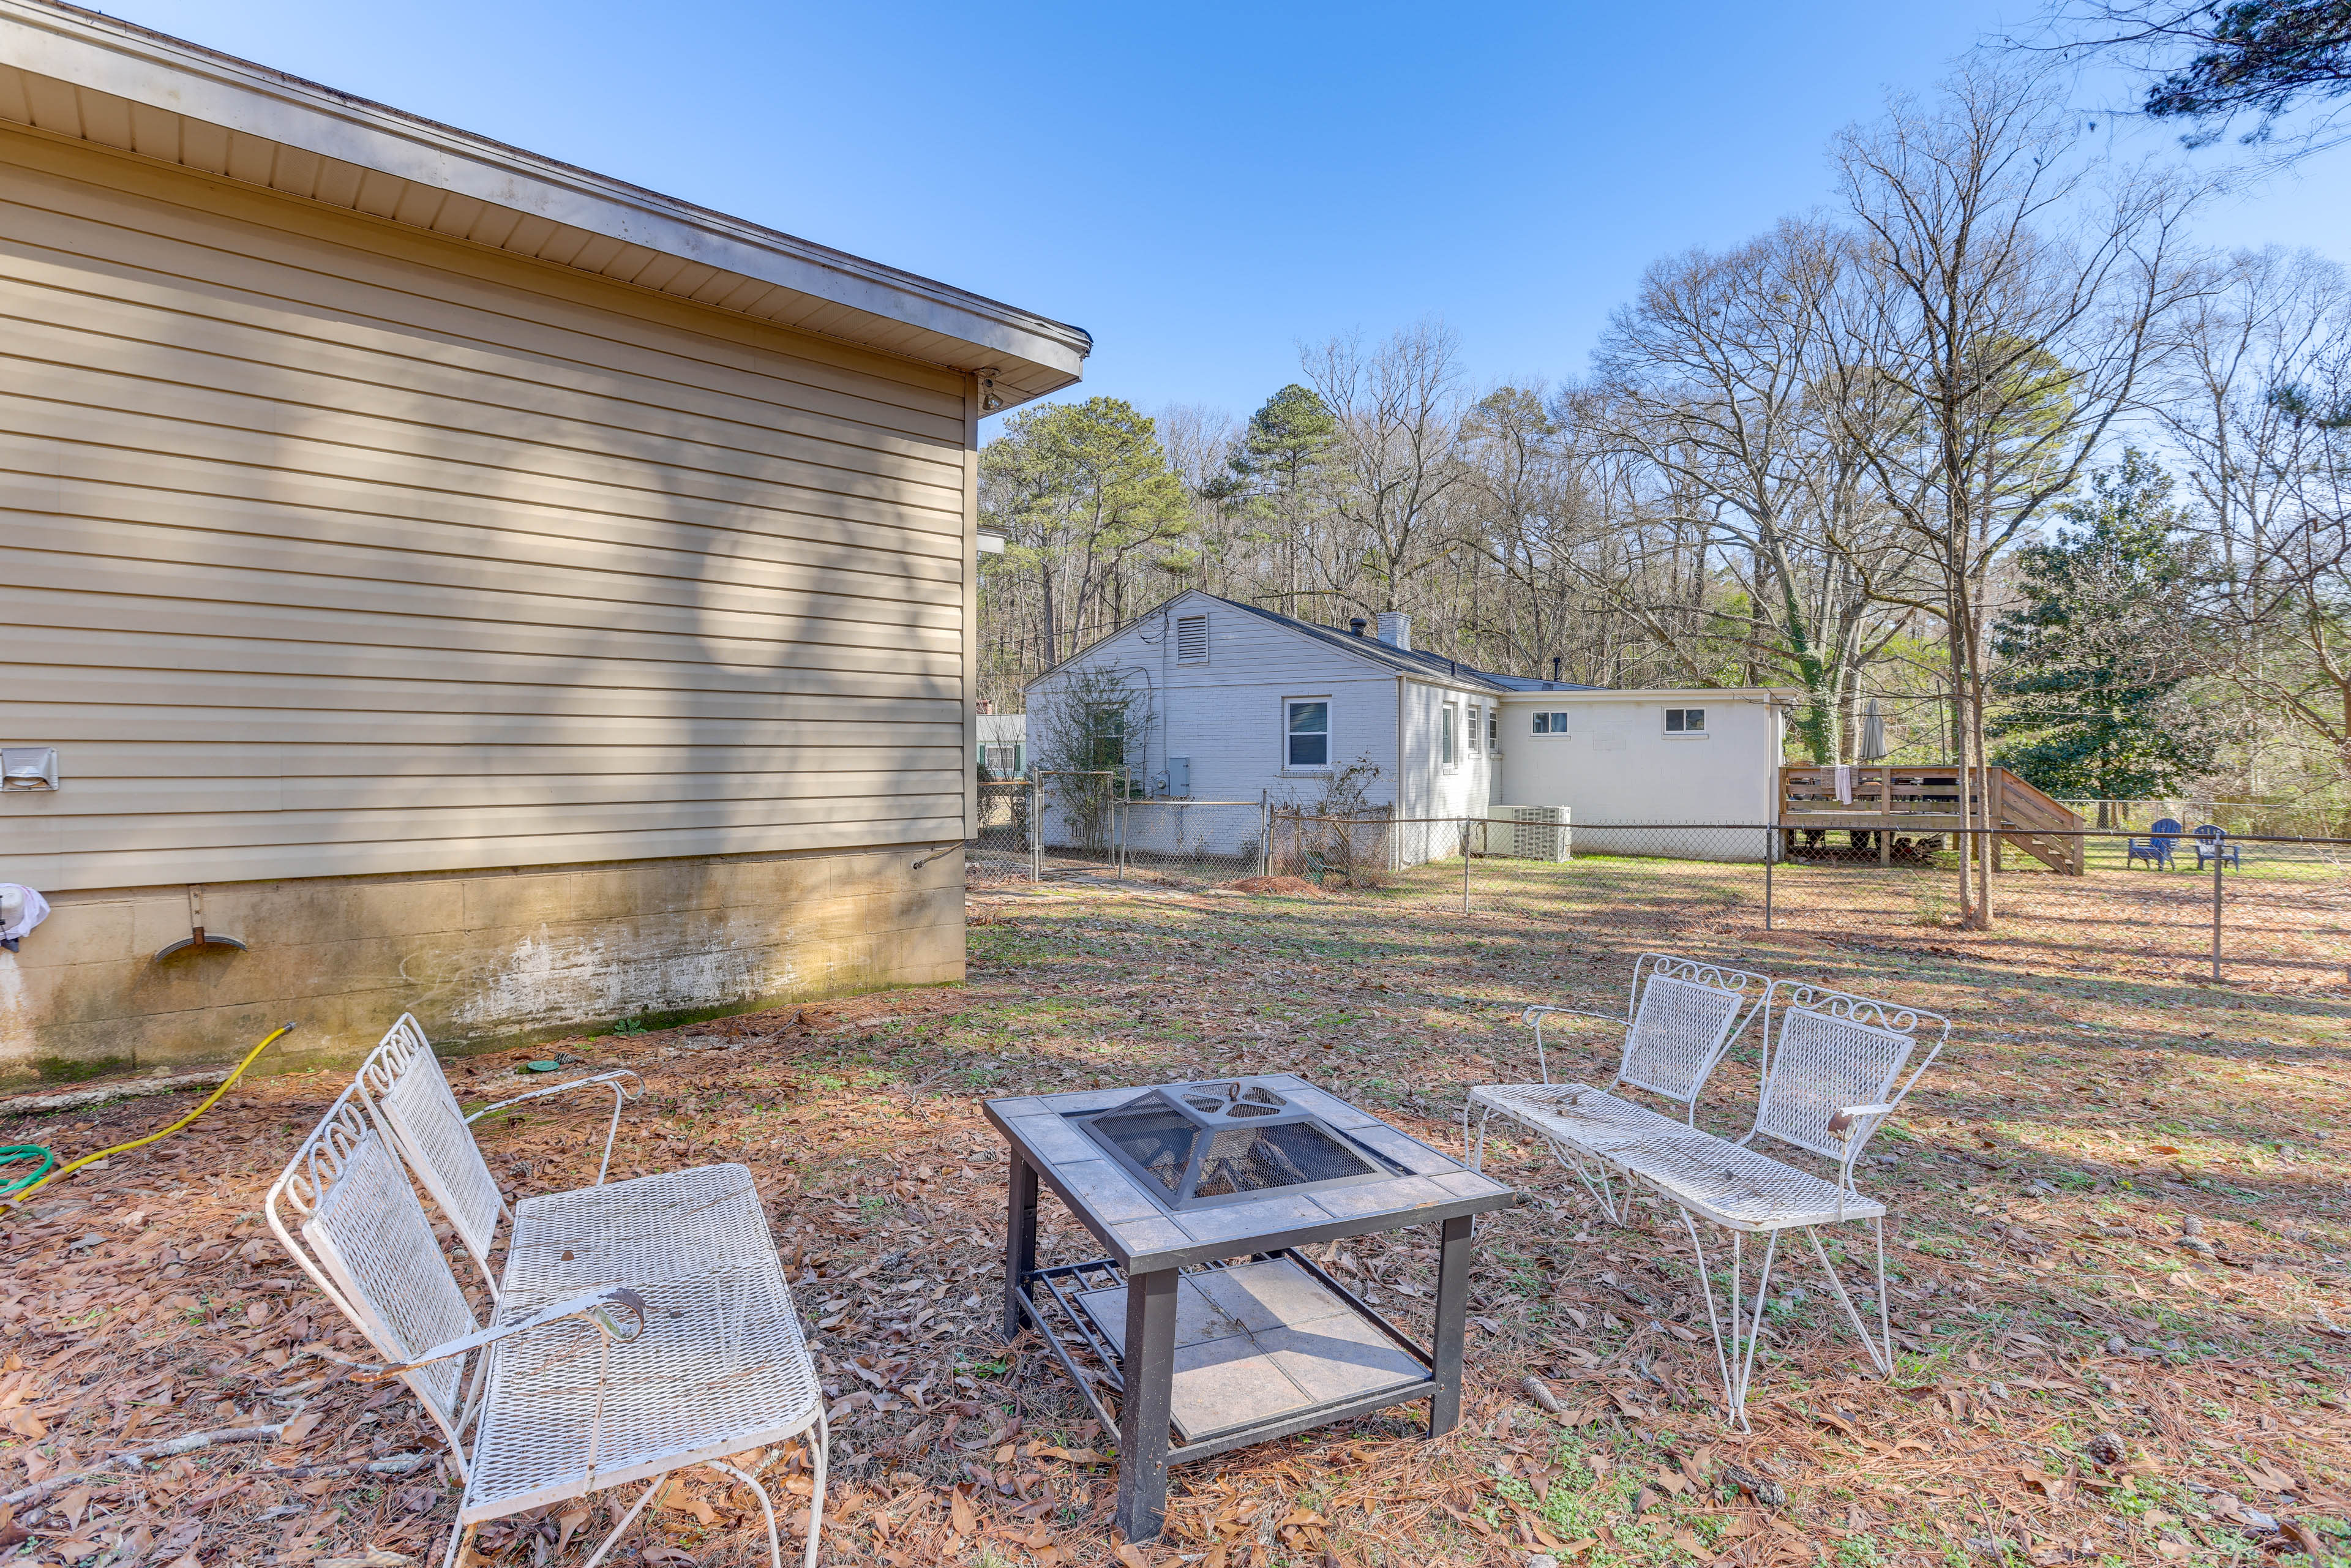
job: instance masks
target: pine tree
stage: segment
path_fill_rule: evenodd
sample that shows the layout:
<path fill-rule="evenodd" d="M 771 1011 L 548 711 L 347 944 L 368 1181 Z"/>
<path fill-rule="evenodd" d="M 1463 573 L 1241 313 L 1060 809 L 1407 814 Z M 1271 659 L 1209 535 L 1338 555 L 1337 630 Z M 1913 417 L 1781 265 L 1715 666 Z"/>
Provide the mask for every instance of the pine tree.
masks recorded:
<path fill-rule="evenodd" d="M 2179 515 L 2169 500 L 2171 478 L 2143 453 L 2130 448 L 2117 468 L 2095 473 L 2089 493 L 2064 506 L 2059 536 L 2018 553 L 2020 609 L 1998 620 L 1992 645 L 2001 663 L 1993 688 L 2002 702 L 1985 727 L 2000 744 L 1993 759 L 2050 793 L 2109 800 L 2164 797 L 2179 791 L 2210 766 L 2219 740 L 2209 720 L 2187 700 L 2195 661 L 2176 631 L 2196 572 L 2193 551 L 2179 538 Z"/>

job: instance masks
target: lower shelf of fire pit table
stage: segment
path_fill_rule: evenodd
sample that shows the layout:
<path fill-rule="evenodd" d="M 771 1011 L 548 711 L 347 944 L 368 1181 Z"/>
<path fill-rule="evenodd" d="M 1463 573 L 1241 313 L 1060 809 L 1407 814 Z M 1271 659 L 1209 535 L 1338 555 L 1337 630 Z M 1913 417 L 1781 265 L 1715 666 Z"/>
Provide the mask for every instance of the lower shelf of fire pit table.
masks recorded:
<path fill-rule="evenodd" d="M 1171 1393 L 1171 1420 L 1183 1444 L 1197 1444 L 1257 1427 L 1286 1425 L 1321 1410 L 1359 1409 L 1420 1396 L 1431 1386 L 1431 1368 L 1362 1303 L 1290 1256 L 1280 1255 L 1182 1274 L 1177 1286 L 1175 1365 Z M 1087 1321 L 1078 1325 L 1123 1364 L 1127 1287 L 1121 1281 L 1071 1291 L 1063 1299 Z"/>

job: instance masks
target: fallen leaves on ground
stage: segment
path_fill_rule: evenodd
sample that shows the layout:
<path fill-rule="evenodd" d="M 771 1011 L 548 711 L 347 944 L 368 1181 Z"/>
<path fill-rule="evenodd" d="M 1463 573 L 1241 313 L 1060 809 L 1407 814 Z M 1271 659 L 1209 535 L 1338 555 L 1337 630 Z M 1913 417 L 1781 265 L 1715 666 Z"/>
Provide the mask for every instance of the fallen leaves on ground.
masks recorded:
<path fill-rule="evenodd" d="M 975 900 L 971 982 L 461 1059 L 449 1071 L 469 1103 L 507 1092 L 526 1058 L 643 1072 L 649 1093 L 623 1120 L 615 1176 L 735 1159 L 756 1171 L 836 1416 L 828 1563 L 1426 1563 L 1734 1562 L 1944 1563 L 2011 1547 L 2021 1560 L 2200 1561 L 2346 1550 L 2345 1226 L 2345 998 L 2320 991 L 2215 989 L 2125 967 L 2100 975 L 2018 943 L 1990 957 L 1946 931 L 1917 945 L 1643 919 L 1612 904 L 1574 918 L 1447 911 L 1408 896 L 1175 895 L 1050 888 Z M 1542 1150 L 1489 1134 L 1487 1163 L 1536 1201 L 1480 1224 L 1464 1427 L 1430 1442 L 1409 1407 L 1177 1470 L 1163 1540 L 1120 1550 L 1111 1540 L 1114 1446 L 1033 1337 L 1000 1342 L 1003 1159 L 978 1098 L 1253 1071 L 1299 1071 L 1448 1149 L 1469 1084 L 1534 1076 L 1518 1009 L 1541 998 L 1619 1009 L 1633 956 L 1666 943 L 1949 1012 L 1959 1027 L 1864 1181 L 1893 1203 L 1891 1317 L 1904 1354 L 1893 1384 L 1869 1378 L 1810 1257 L 1775 1273 L 1748 1433 L 1723 1425 L 1712 1348 L 1677 1215 L 1636 1204 L 1629 1228 L 1611 1228 Z M 405 1391 L 350 1384 L 333 1356 L 368 1354 L 261 1225 L 261 1193 L 343 1080 L 310 1072 L 249 1082 L 188 1133 L 83 1173 L 3 1218 L 0 1494 L 184 1433 L 276 1426 L 277 1442 L 219 1444 L 87 1482 L 0 1517 L 43 1560 L 198 1568 L 432 1558 L 441 1551 L 458 1489 Z M 767 1550 L 757 1499 L 718 1471 L 684 1471 L 625 1540 L 623 1561 L 751 1568 Z M 519 1192 L 591 1182 L 602 1122 L 584 1100 L 480 1125 L 492 1170 Z M 1318 1249 L 1318 1260 L 1398 1320 L 1426 1325 L 1436 1260 L 1430 1239 L 1405 1232 Z M 592 1550 L 635 1487 L 485 1527 L 467 1562 L 517 1568 Z M 69 1157 L 164 1124 L 195 1103 L 183 1093 L 9 1123 L 0 1142 L 48 1142 Z M 790 1445 L 758 1463 L 796 1541 L 810 1485 Z M 1559 1033 L 1554 1075 L 1606 1078 L 1611 1036 Z M 1744 1051 L 1710 1085 L 1701 1120 L 1730 1130 L 1755 1069 Z M 1861 1231 L 1826 1232 L 1850 1289 L 1866 1284 Z M 1041 1242 L 1069 1259 L 1092 1249 L 1050 1207 Z"/>

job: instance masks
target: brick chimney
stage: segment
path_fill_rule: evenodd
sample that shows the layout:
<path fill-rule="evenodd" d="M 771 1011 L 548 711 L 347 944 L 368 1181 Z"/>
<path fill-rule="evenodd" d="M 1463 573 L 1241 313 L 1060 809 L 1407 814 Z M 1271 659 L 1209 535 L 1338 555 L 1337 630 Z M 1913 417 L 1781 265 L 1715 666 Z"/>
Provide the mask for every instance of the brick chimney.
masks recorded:
<path fill-rule="evenodd" d="M 1377 615 L 1377 640 L 1403 651 L 1410 651 L 1411 618 L 1407 613 L 1394 612 L 1383 612 Z"/>

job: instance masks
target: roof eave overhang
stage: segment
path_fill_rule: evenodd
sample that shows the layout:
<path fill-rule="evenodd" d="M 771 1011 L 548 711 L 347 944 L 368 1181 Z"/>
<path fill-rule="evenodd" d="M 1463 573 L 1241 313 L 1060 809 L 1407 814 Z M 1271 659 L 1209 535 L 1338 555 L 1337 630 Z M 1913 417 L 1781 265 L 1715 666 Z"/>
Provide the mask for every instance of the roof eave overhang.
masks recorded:
<path fill-rule="evenodd" d="M 0 0 L 0 119 L 591 272 L 824 337 L 967 374 L 991 369 L 1007 406 L 1077 382 L 1092 341 L 1084 330 L 931 280 L 582 170 L 90 12 L 38 0 Z"/>

